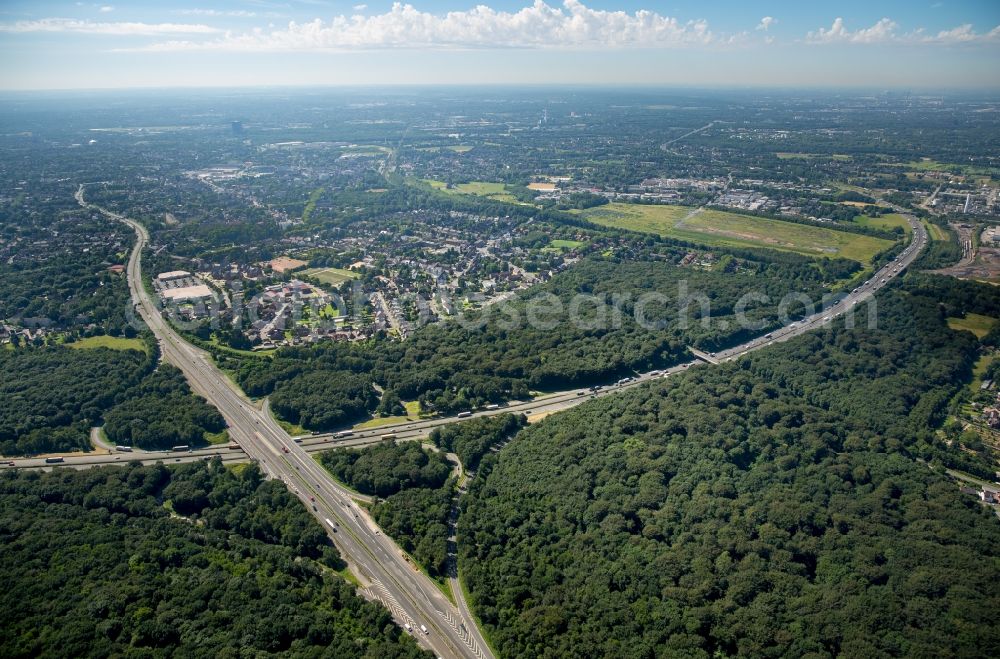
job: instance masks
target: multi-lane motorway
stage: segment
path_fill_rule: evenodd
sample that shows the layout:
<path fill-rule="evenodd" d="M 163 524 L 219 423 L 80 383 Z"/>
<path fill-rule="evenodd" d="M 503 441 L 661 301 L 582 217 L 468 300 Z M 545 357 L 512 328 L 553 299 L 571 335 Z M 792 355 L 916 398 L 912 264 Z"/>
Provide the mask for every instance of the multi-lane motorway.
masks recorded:
<path fill-rule="evenodd" d="M 76 197 L 80 204 L 132 226 L 138 236 L 127 267 L 129 288 L 140 315 L 156 336 L 165 359 L 183 371 L 193 389 L 218 408 L 229 424 L 229 434 L 239 448 L 220 447 L 180 453 L 128 453 L 94 454 L 66 457 L 61 465 L 82 468 L 137 459 L 147 462 L 183 462 L 220 456 L 224 462 L 254 459 L 270 477 L 282 479 L 316 516 L 365 585 L 367 592 L 390 608 L 396 620 L 441 657 L 490 657 L 490 651 L 473 620 L 459 611 L 422 572 L 418 570 L 392 540 L 386 537 L 352 498 L 352 493 L 335 482 L 307 453 L 337 446 L 359 446 L 380 441 L 387 433 L 402 441 L 425 437 L 435 427 L 460 420 L 456 417 L 423 420 L 346 433 L 317 435 L 293 440 L 276 422 L 265 407 L 250 401 L 214 364 L 210 355 L 183 340 L 168 324 L 141 283 L 141 254 L 149 236 L 144 227 L 135 221 L 85 202 L 81 185 Z M 629 381 L 599 389 L 577 389 L 474 413 L 476 417 L 508 412 L 539 416 L 571 408 L 585 401 L 680 372 L 701 363 L 729 361 L 749 352 L 823 326 L 867 299 L 905 270 L 927 243 L 927 231 L 919 221 L 897 208 L 908 220 L 914 236 L 909 246 L 895 259 L 838 302 L 803 319 L 738 346 L 710 354 L 694 352 L 699 358 L 667 369 L 639 375 Z M 2 467 L 51 468 L 43 459 L 24 459 Z"/>
<path fill-rule="evenodd" d="M 138 235 L 126 270 L 132 298 L 143 319 L 158 339 L 163 357 L 183 371 L 192 388 L 219 409 L 228 424 L 230 436 L 249 457 L 257 461 L 269 477 L 280 479 L 301 498 L 323 526 L 345 558 L 365 585 L 368 593 L 388 606 L 399 623 L 411 630 L 421 643 L 442 657 L 491 657 L 490 652 L 472 620 L 466 620 L 430 579 L 412 565 L 392 540 L 384 536 L 366 514 L 352 501 L 350 492 L 341 487 L 280 427 L 266 410 L 256 406 L 214 365 L 210 355 L 186 342 L 171 328 L 144 287 L 141 275 L 141 254 L 149 235 L 139 223 L 96 206 L 85 204 L 82 185 L 76 195 L 80 204 L 130 225 Z"/>

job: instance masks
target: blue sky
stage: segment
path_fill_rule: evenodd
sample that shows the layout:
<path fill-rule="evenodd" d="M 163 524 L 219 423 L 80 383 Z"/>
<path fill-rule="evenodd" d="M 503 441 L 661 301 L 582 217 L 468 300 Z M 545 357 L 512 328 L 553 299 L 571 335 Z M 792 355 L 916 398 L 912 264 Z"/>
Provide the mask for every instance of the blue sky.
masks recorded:
<path fill-rule="evenodd" d="M 913 0 L 813 2 L 602 0 L 412 0 L 409 4 L 370 0 L 258 0 L 150 2 L 100 2 L 5 0 L 0 6 L 0 89 L 118 88 L 127 87 L 379 84 L 635 84 L 717 86 L 856 86 L 1000 89 L 1000 0 Z"/>

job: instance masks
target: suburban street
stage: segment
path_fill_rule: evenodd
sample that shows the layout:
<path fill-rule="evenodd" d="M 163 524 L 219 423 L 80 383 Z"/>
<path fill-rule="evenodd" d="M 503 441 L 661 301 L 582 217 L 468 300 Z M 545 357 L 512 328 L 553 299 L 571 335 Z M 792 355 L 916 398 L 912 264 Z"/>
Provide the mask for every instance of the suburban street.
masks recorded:
<path fill-rule="evenodd" d="M 141 274 L 141 254 L 150 236 L 140 223 L 84 201 L 82 185 L 76 195 L 78 203 L 131 226 L 138 235 L 127 266 L 128 285 L 137 310 L 158 339 L 163 358 L 183 371 L 193 390 L 217 407 L 227 421 L 231 438 L 240 448 L 221 446 L 182 452 L 112 452 L 65 457 L 57 466 L 81 468 L 132 461 L 174 463 L 210 459 L 218 455 L 225 463 L 255 460 L 269 477 L 281 479 L 302 501 L 323 526 L 362 583 L 364 592 L 388 607 L 399 624 L 410 629 L 419 642 L 442 657 L 489 657 L 493 656 L 458 591 L 461 608 L 451 603 L 434 583 L 416 567 L 390 538 L 385 537 L 356 500 L 358 495 L 337 484 L 309 454 L 337 446 L 363 446 L 385 440 L 387 434 L 399 441 L 423 439 L 436 427 L 463 420 L 457 417 L 435 418 L 387 425 L 378 428 L 291 438 L 272 417 L 265 402 L 257 404 L 246 397 L 229 378 L 216 367 L 210 355 L 186 342 L 171 328 L 144 287 Z M 523 413 L 531 419 L 569 409 L 597 397 L 605 396 L 708 363 L 731 361 L 747 353 L 822 327 L 866 301 L 905 270 L 928 243 L 927 231 L 921 222 L 898 208 L 912 227 L 912 241 L 900 255 L 832 306 L 743 344 L 711 354 L 690 350 L 696 359 L 665 369 L 641 374 L 627 382 L 604 387 L 575 389 L 472 413 L 472 418 L 506 413 Z M 0 467 L 50 469 L 44 458 L 21 459 Z"/>

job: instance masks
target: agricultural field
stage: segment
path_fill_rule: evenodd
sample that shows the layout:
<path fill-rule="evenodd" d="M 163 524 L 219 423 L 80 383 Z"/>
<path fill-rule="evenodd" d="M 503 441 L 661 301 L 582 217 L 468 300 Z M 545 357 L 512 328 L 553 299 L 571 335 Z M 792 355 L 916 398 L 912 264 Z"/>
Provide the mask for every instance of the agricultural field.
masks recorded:
<path fill-rule="evenodd" d="M 505 184 L 501 183 L 477 181 L 456 184 L 449 188 L 445 182 L 431 179 L 423 180 L 433 188 L 447 194 L 464 194 L 484 197 L 498 201 L 510 203 L 520 203 L 514 196 L 507 192 Z"/>
<path fill-rule="evenodd" d="M 65 343 L 66 347 L 77 349 L 81 349 L 106 348 L 114 350 L 135 350 L 143 352 L 147 352 L 147 345 L 140 339 L 134 338 L 115 337 L 104 335 L 83 338 L 71 343 Z"/>
<path fill-rule="evenodd" d="M 964 318 L 957 318 L 953 317 L 947 319 L 948 326 L 952 329 L 969 331 L 976 335 L 977 338 L 982 339 L 998 322 L 996 318 L 972 313 L 967 313 Z"/>
<path fill-rule="evenodd" d="M 352 271 L 340 268 L 326 267 L 304 270 L 298 274 L 310 277 L 318 281 L 323 284 L 331 286 L 338 286 L 344 282 L 359 278 L 359 274 Z"/>
<path fill-rule="evenodd" d="M 873 217 L 866 215 L 859 215 L 854 218 L 854 222 L 862 226 L 885 230 L 890 230 L 896 227 L 901 227 L 905 231 L 907 235 L 912 231 L 906 219 L 902 215 L 895 213 L 890 213 L 877 217 Z"/>
<path fill-rule="evenodd" d="M 898 165 L 904 167 L 912 171 L 926 172 L 930 171 L 945 172 L 956 172 L 964 175 L 994 177 L 1000 176 L 1000 169 L 996 168 L 969 165 L 944 163 L 928 158 L 923 158 L 920 160 Z"/>
<path fill-rule="evenodd" d="M 615 204 L 583 210 L 578 214 L 590 221 L 600 225 L 656 234 L 666 237 L 714 246 L 745 247 L 760 247 L 793 252 L 809 256 L 843 257 L 868 264 L 874 255 L 890 246 L 890 241 L 873 237 L 847 233 L 828 228 L 804 225 L 722 211 L 697 209 L 679 206 Z"/>

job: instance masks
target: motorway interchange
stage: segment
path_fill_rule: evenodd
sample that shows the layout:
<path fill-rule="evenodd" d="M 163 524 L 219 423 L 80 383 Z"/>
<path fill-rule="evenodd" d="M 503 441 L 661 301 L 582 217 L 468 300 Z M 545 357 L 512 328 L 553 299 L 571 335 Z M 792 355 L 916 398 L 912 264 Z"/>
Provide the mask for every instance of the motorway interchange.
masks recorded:
<path fill-rule="evenodd" d="M 138 312 L 158 339 L 163 358 L 183 371 L 193 389 L 218 408 L 228 423 L 230 436 L 238 447 L 217 447 L 185 452 L 138 452 L 81 455 L 63 458 L 60 466 L 83 468 L 139 460 L 146 463 L 204 460 L 218 456 L 225 462 L 255 460 L 269 477 L 280 479 L 298 496 L 324 527 L 369 594 L 389 608 L 395 620 L 440 657 L 489 657 L 493 656 L 472 616 L 464 615 L 409 559 L 393 541 L 384 535 L 354 498 L 355 493 L 338 484 L 308 453 L 339 446 L 361 446 L 382 441 L 387 434 L 400 441 L 425 438 L 434 427 L 463 420 L 457 417 L 438 418 L 401 423 L 374 429 L 292 438 L 275 421 L 266 406 L 253 403 L 214 364 L 210 355 L 186 342 L 166 322 L 143 285 L 141 275 L 141 253 L 149 238 L 145 228 L 135 221 L 85 202 L 82 185 L 75 196 L 80 204 L 131 226 L 138 235 L 127 268 L 129 287 Z M 473 413 L 473 417 L 507 413 L 543 415 L 568 409 L 589 400 L 674 374 L 704 362 L 715 363 L 734 360 L 744 354 L 821 327 L 866 300 L 906 269 L 928 242 L 927 232 L 923 224 L 899 208 L 914 232 L 908 248 L 840 301 L 806 318 L 735 347 L 707 354 L 692 350 L 697 359 L 665 369 L 643 374 L 609 387 L 576 389 Z M 7 463 L 3 468 L 53 468 L 42 457 Z"/>

